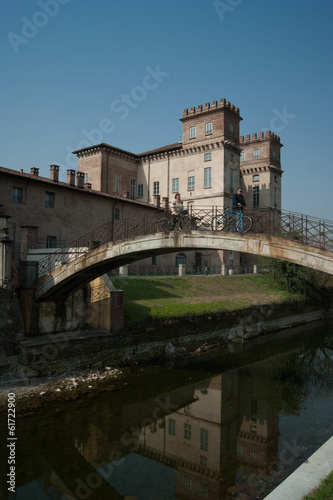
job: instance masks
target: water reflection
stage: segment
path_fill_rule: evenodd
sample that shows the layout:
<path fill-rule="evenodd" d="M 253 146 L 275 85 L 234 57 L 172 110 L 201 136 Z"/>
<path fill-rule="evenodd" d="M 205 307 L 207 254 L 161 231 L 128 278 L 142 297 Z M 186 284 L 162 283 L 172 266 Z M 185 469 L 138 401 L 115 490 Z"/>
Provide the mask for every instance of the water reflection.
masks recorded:
<path fill-rule="evenodd" d="M 101 394 L 89 400 L 82 398 L 75 402 L 57 406 L 42 414 L 21 416 L 17 424 L 19 446 L 17 450 L 17 499 L 128 499 L 146 500 L 171 499 L 251 499 L 262 498 L 332 435 L 332 323 L 324 328 L 308 330 L 306 336 L 302 334 L 297 349 L 260 362 L 236 369 L 222 370 L 226 359 L 217 354 L 206 357 L 204 366 L 220 370 L 211 376 L 194 366 L 152 371 L 138 379 L 138 384 L 118 393 Z M 2 482 L 1 499 L 6 497 L 7 487 Z M 167 386 L 174 387 L 177 379 L 179 388 L 168 392 L 164 390 Z M 6 476 L 7 464 L 2 463 L 2 477 Z"/>

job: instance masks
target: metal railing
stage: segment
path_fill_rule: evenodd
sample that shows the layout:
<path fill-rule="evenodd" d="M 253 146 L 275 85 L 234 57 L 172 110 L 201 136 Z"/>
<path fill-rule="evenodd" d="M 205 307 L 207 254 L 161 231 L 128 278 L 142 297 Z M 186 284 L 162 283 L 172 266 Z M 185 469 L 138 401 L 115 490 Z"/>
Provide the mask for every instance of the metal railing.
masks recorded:
<path fill-rule="evenodd" d="M 153 214 L 146 214 L 119 220 L 113 220 L 107 223 L 39 261 L 38 272 L 39 276 L 49 273 L 54 269 L 81 256 L 86 255 L 99 246 L 109 242 L 115 243 L 121 241 L 133 239 L 137 237 L 152 234 L 160 231 L 158 222 L 166 213 L 162 210 Z M 247 210 L 246 214 L 253 218 L 253 225 L 248 235 L 252 233 L 260 233 L 273 235 L 307 244 L 323 250 L 333 251 L 333 222 L 293 212 L 274 210 L 253 211 Z M 188 213 L 191 223 L 188 231 L 198 230 L 203 231 L 212 231 L 212 220 L 226 212 L 222 207 L 213 206 L 194 209 L 190 206 Z"/>

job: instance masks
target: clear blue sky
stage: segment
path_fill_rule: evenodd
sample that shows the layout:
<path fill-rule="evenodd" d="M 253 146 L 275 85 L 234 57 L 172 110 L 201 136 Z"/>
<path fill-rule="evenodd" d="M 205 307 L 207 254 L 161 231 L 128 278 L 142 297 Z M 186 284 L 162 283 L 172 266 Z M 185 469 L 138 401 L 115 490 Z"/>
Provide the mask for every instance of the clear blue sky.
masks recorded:
<path fill-rule="evenodd" d="M 1 2 L 1 87 L 0 102 L 1 166 L 27 172 L 34 166 L 40 168 L 40 174 L 49 177 L 49 164 L 61 165 L 61 180 L 65 180 L 67 168 L 76 168 L 76 158 L 70 151 L 96 143 L 105 142 L 117 147 L 138 153 L 176 142 L 182 133 L 182 109 L 224 98 L 240 108 L 242 136 L 269 129 L 280 135 L 282 144 L 283 191 L 282 204 L 284 209 L 333 220 L 331 155 L 332 127 L 332 92 L 333 0 L 167 0 L 16 0 Z"/>

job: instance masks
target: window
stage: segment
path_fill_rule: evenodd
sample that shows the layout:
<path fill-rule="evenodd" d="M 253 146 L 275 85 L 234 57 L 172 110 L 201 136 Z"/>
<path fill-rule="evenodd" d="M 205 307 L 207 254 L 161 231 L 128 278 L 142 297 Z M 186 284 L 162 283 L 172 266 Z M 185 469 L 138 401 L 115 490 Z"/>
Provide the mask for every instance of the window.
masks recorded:
<path fill-rule="evenodd" d="M 159 181 L 157 181 L 153 183 L 153 193 L 154 195 L 158 195 L 159 193 Z"/>
<path fill-rule="evenodd" d="M 23 201 L 23 189 L 21 188 L 17 188 L 13 187 L 12 190 L 12 202 L 15 203 L 22 203 Z"/>
<path fill-rule="evenodd" d="M 211 186 L 211 167 L 208 167 L 204 168 L 204 188 L 210 188 Z"/>
<path fill-rule="evenodd" d="M 277 160 L 277 153 L 274 149 L 273 151 L 273 159 L 276 160 Z"/>
<path fill-rule="evenodd" d="M 234 267 L 234 251 L 229 251 L 229 266 Z"/>
<path fill-rule="evenodd" d="M 200 465 L 205 466 L 207 466 L 208 460 L 207 461 L 207 457 L 203 456 L 200 456 Z"/>
<path fill-rule="evenodd" d="M 234 173 L 233 169 L 230 169 L 229 176 L 230 193 L 233 194 L 234 192 Z"/>
<path fill-rule="evenodd" d="M 233 136 L 233 124 L 231 123 L 230 122 L 228 127 L 229 135 L 232 136 Z"/>
<path fill-rule="evenodd" d="M 253 176 L 253 182 L 255 182 L 259 181 L 259 176 L 260 175 L 256 174 L 254 175 Z"/>
<path fill-rule="evenodd" d="M 242 445 L 238 444 L 236 446 L 236 453 L 240 455 L 242 454 Z"/>
<path fill-rule="evenodd" d="M 208 496 L 208 486 L 207 484 L 203 484 L 202 482 L 201 487 L 201 495 L 204 496 Z"/>
<path fill-rule="evenodd" d="M 117 174 L 115 174 L 114 179 L 114 191 L 115 193 L 119 193 L 120 191 L 120 176 Z"/>
<path fill-rule="evenodd" d="M 189 176 L 188 179 L 188 188 L 189 192 L 190 190 L 194 190 L 195 188 L 195 176 Z"/>
<path fill-rule="evenodd" d="M 169 419 L 168 422 L 168 430 L 169 434 L 174 435 L 175 435 L 175 420 L 171 419 Z"/>
<path fill-rule="evenodd" d="M 187 477 L 185 477 L 184 480 L 184 488 L 188 490 L 191 490 L 192 483 L 191 478 Z"/>
<path fill-rule="evenodd" d="M 157 257 L 156 256 L 152 256 L 152 265 L 157 265 Z"/>
<path fill-rule="evenodd" d="M 204 156 L 204 161 L 210 161 L 212 158 L 212 154 L 210 153 L 205 153 Z"/>
<path fill-rule="evenodd" d="M 212 123 L 206 123 L 205 127 L 205 131 L 206 135 L 211 134 L 212 134 L 213 128 Z"/>
<path fill-rule="evenodd" d="M 176 257 L 176 267 L 178 267 L 180 265 L 186 265 L 186 258 L 185 254 L 177 254 Z"/>
<path fill-rule="evenodd" d="M 245 152 L 242 152 L 240 155 L 240 161 L 242 161 L 240 162 L 245 161 Z"/>
<path fill-rule="evenodd" d="M 56 248 L 57 246 L 57 238 L 54 236 L 47 236 L 46 247 L 49 248 Z"/>
<path fill-rule="evenodd" d="M 84 182 L 85 184 L 88 183 L 88 173 L 84 173 Z"/>
<path fill-rule="evenodd" d="M 208 431 L 204 429 L 201 429 L 200 432 L 200 449 L 204 451 L 208 451 Z"/>
<path fill-rule="evenodd" d="M 230 161 L 232 161 L 233 163 L 234 159 L 234 154 L 230 153 Z"/>
<path fill-rule="evenodd" d="M 139 184 L 137 187 L 137 196 L 139 197 L 143 197 L 143 184 Z"/>
<path fill-rule="evenodd" d="M 130 197 L 131 199 L 135 199 L 136 185 L 136 181 L 135 179 L 131 179 L 130 184 Z"/>
<path fill-rule="evenodd" d="M 114 211 L 114 218 L 115 220 L 119 220 L 120 218 L 120 212 L 119 208 L 115 208 Z"/>
<path fill-rule="evenodd" d="M 278 176 L 274 175 L 274 182 L 277 182 L 277 177 Z"/>
<path fill-rule="evenodd" d="M 255 433 L 257 433 L 257 429 L 255 425 L 251 425 L 250 428 L 250 432 Z"/>
<path fill-rule="evenodd" d="M 253 209 L 255 209 L 259 208 L 259 186 L 254 186 L 253 189 Z"/>
<path fill-rule="evenodd" d="M 191 439 L 191 425 L 189 424 L 184 424 L 184 438 L 187 439 Z"/>
<path fill-rule="evenodd" d="M 255 159 L 259 159 L 260 155 L 260 154 L 259 150 L 254 150 L 253 153 L 253 158 Z"/>
<path fill-rule="evenodd" d="M 55 194 L 50 192 L 46 192 L 45 195 L 45 207 L 50 208 L 54 208 Z"/>
<path fill-rule="evenodd" d="M 179 178 L 175 178 L 173 179 L 172 180 L 172 192 L 176 192 L 176 194 L 179 190 Z"/>
<path fill-rule="evenodd" d="M 190 139 L 195 138 L 196 136 L 196 127 L 190 127 L 189 131 L 190 133 Z"/>
<path fill-rule="evenodd" d="M 277 189 L 278 188 L 274 187 L 274 193 L 273 191 L 274 201 L 274 207 L 277 207 Z"/>
<path fill-rule="evenodd" d="M 256 450 L 254 449 L 250 449 L 250 458 L 256 458 L 257 454 L 256 455 Z"/>

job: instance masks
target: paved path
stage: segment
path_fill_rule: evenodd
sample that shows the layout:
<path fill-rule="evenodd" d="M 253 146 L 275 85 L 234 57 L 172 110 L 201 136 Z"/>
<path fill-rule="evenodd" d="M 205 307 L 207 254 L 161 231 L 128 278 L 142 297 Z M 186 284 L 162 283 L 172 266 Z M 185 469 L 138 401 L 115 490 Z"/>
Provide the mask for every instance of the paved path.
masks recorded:
<path fill-rule="evenodd" d="M 265 500 L 302 500 L 304 496 L 319 485 L 322 480 L 326 478 L 333 469 L 333 435 L 327 442 L 312 455 L 300 466 L 284 481 L 274 490 L 269 495 L 265 497 Z"/>

